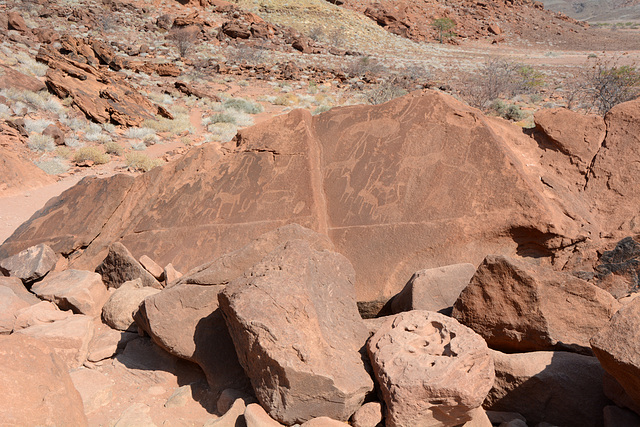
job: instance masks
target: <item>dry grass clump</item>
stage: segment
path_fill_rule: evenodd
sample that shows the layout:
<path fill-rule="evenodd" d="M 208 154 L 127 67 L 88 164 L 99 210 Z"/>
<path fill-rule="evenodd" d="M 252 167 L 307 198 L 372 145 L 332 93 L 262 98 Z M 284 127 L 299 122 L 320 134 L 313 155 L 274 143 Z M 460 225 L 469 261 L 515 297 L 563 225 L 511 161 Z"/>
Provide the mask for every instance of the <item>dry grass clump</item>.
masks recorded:
<path fill-rule="evenodd" d="M 122 156 L 124 153 L 125 149 L 121 145 L 116 142 L 110 141 L 112 142 L 108 142 L 103 145 L 104 148 L 106 153 L 111 155 Z"/>
<path fill-rule="evenodd" d="M 241 98 L 231 98 L 223 101 L 223 107 L 226 109 L 232 109 L 249 114 L 257 114 L 263 112 L 263 107 L 259 104 L 255 102 Z"/>
<path fill-rule="evenodd" d="M 137 152 L 130 152 L 125 155 L 125 162 L 126 166 L 130 169 L 139 171 L 146 172 L 158 166 L 161 166 L 165 162 L 161 159 L 153 159 L 143 153 Z"/>
<path fill-rule="evenodd" d="M 97 165 L 102 164 L 108 163 L 111 159 L 109 155 L 104 152 L 101 148 L 93 146 L 87 146 L 79 149 L 74 153 L 72 157 L 72 161 L 76 164 L 86 162 L 92 162 Z"/>
<path fill-rule="evenodd" d="M 54 158 L 35 162 L 36 166 L 37 166 L 46 173 L 50 175 L 58 175 L 67 172 L 69 168 L 68 164 L 61 158 L 56 157 Z"/>
<path fill-rule="evenodd" d="M 27 144 L 29 148 L 33 151 L 40 152 L 46 152 L 55 150 L 55 145 L 54 141 L 52 137 L 47 135 L 43 135 L 35 133 L 31 133 L 28 139 Z"/>

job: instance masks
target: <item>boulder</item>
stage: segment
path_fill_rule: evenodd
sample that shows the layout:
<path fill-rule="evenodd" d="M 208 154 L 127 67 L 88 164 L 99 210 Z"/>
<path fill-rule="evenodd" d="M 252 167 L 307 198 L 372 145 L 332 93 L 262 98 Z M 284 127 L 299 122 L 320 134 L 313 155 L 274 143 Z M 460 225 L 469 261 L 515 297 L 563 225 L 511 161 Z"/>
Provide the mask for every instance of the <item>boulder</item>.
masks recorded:
<path fill-rule="evenodd" d="M 0 70 L 3 74 L 3 78 L 0 82 L 0 89 L 13 89 L 21 91 L 39 92 L 47 89 L 46 85 L 38 78 L 33 76 L 22 73 L 6 65 L 0 64 Z"/>
<path fill-rule="evenodd" d="M 224 389 L 220 394 L 219 398 L 217 399 L 216 406 L 217 412 L 220 414 L 224 414 L 228 412 L 237 400 L 242 400 L 245 406 L 251 403 L 257 403 L 254 397 L 242 391 L 234 389 Z"/>
<path fill-rule="evenodd" d="M 83 315 L 74 315 L 66 319 L 44 324 L 36 325 L 16 331 L 15 334 L 25 335 L 34 338 L 50 347 L 60 358 L 68 370 L 74 369 L 80 367 L 87 359 L 89 343 L 93 337 L 94 327 L 93 322 L 91 317 Z"/>
<path fill-rule="evenodd" d="M 591 340 L 591 345 L 595 354 L 603 368 L 620 384 L 633 403 L 631 409 L 638 411 L 640 405 L 640 299 L 636 298 L 621 308 L 612 318 L 609 324 L 598 332 Z"/>
<path fill-rule="evenodd" d="M 441 92 L 416 92 L 381 105 L 340 107 L 316 116 L 299 109 L 244 130 L 221 151 L 211 143 L 195 147 L 178 160 L 135 178 L 118 175 L 102 180 L 85 180 L 55 199 L 20 228 L 0 248 L 0 258 L 38 242 L 49 242 L 58 253 L 74 253 L 72 268 L 93 269 L 102 261 L 111 243 L 121 242 L 137 257 L 146 254 L 163 266 L 170 262 L 182 272 L 242 247 L 263 233 L 295 222 L 329 237 L 336 250 L 350 260 L 357 274 L 356 293 L 358 301 L 378 304 L 378 309 L 402 288 L 415 271 L 458 263 L 479 264 L 488 253 L 519 254 L 561 264 L 565 252 L 572 252 L 573 244 L 599 235 L 599 223 L 591 218 L 585 197 L 570 197 L 574 191 L 554 169 L 545 170 L 526 159 L 540 157 L 539 145 L 516 126 L 487 116 Z M 558 185 L 548 186 L 539 177 L 553 176 Z"/>
<path fill-rule="evenodd" d="M 17 153 L 6 146 L 10 146 L 18 147 L 24 144 L 24 138 L 20 135 L 19 131 L 12 128 L 5 124 L 0 123 L 0 190 L 3 195 L 9 196 L 46 185 L 54 183 L 55 179 L 36 166 L 32 161 L 25 156 Z M 6 252 L 0 257 L 6 257 L 10 254 L 17 252 L 17 251 Z M 2 269 L 0 266 L 0 276 L 2 276 Z M 3 76 L 0 82 L 5 80 Z"/>
<path fill-rule="evenodd" d="M 340 420 L 347 420 L 363 402 L 366 393 L 372 390 L 373 384 L 365 368 L 359 352 L 368 337 L 367 330 L 358 313 L 354 293 L 354 270 L 343 256 L 333 252 L 315 250 L 310 243 L 302 240 L 294 240 L 280 247 L 248 271 L 244 276 L 233 281 L 219 294 L 220 305 L 242 366 L 249 377 L 258 400 L 274 419 L 285 424 L 300 423 L 318 416 L 327 416 Z"/>
<path fill-rule="evenodd" d="M 114 329 L 122 331 L 131 330 L 134 326 L 134 316 L 138 311 L 140 304 L 148 297 L 156 294 L 161 291 L 154 288 L 142 286 L 141 279 L 136 279 L 124 283 L 112 293 L 102 309 L 102 317 L 105 323 Z M 177 323 L 180 319 L 176 318 Z"/>
<path fill-rule="evenodd" d="M 228 21 L 224 22 L 221 28 L 222 33 L 233 39 L 248 39 L 251 37 L 251 33 L 250 26 L 246 23 L 239 21 Z"/>
<path fill-rule="evenodd" d="M 113 357 L 117 353 L 118 349 L 124 348 L 127 342 L 138 337 L 138 333 L 123 332 L 115 330 L 101 324 L 96 326 L 94 336 L 89 345 L 87 359 L 90 362 L 98 362 L 105 359 Z"/>
<path fill-rule="evenodd" d="M 231 405 L 223 414 L 220 418 L 207 423 L 204 427 L 233 427 L 245 425 L 244 420 L 244 413 L 246 409 L 246 405 L 243 399 L 237 398 Z"/>
<path fill-rule="evenodd" d="M 471 264 L 457 264 L 448 266 L 423 270 L 414 273 L 401 292 L 394 297 L 391 302 L 391 313 L 414 310 L 423 310 L 440 312 L 443 314 L 450 315 L 452 308 L 460 293 L 469 283 L 476 270 L 475 266 Z"/>
<path fill-rule="evenodd" d="M 244 414 L 245 421 L 247 427 L 282 427 L 284 426 L 269 416 L 269 415 L 259 404 L 253 403 L 246 406 Z"/>
<path fill-rule="evenodd" d="M 303 423 L 300 427 L 343 427 L 351 425 L 341 421 L 338 421 L 328 417 L 317 417 Z"/>
<path fill-rule="evenodd" d="M 170 263 L 165 266 L 164 270 L 165 286 L 167 286 L 171 283 L 178 280 L 182 275 L 183 274 L 178 271 L 177 271 L 171 263 Z"/>
<path fill-rule="evenodd" d="M 57 256 L 50 247 L 45 244 L 38 244 L 38 245 L 30 247 L 10 257 L 4 259 L 0 261 L 0 269 L 6 271 L 9 276 L 19 278 L 26 283 L 30 283 L 43 277 L 54 267 L 57 261 Z"/>
<path fill-rule="evenodd" d="M 164 282 L 164 270 L 154 261 L 146 255 L 142 255 L 139 260 L 140 264 L 157 280 L 160 282 Z"/>
<path fill-rule="evenodd" d="M 585 173 L 603 142 L 607 133 L 604 119 L 596 115 L 586 115 L 564 108 L 556 108 L 552 109 L 542 109 L 537 111 L 534 116 L 535 127 L 546 135 L 555 149 L 570 157 L 578 165 L 580 170 Z"/>
<path fill-rule="evenodd" d="M 36 304 L 40 302 L 41 300 L 33 294 L 27 290 L 22 281 L 22 280 L 16 277 L 6 277 L 0 276 L 0 286 L 8 288 L 12 290 L 17 296 L 30 305 Z"/>
<path fill-rule="evenodd" d="M 62 311 L 54 304 L 48 301 L 42 301 L 22 309 L 16 313 L 16 317 L 14 325 L 14 331 L 32 326 L 46 324 L 65 319 L 73 315 L 73 311 Z"/>
<path fill-rule="evenodd" d="M 10 30 L 14 30 L 22 33 L 26 32 L 30 32 L 29 28 L 26 24 L 23 18 L 19 13 L 15 12 L 7 12 L 8 23 L 8 27 Z"/>
<path fill-rule="evenodd" d="M 355 427 L 376 427 L 382 423 L 383 419 L 383 412 L 382 403 L 374 401 L 366 403 L 354 413 L 351 419 L 351 424 Z"/>
<path fill-rule="evenodd" d="M 81 397 L 75 388 L 64 364 L 51 348 L 35 339 L 19 334 L 15 334 L 8 336 L 0 336 L 0 394 L 4 403 L 0 407 L 0 418 L 3 424 L 19 426 L 36 425 L 76 426 L 86 426 L 87 422 Z"/>
<path fill-rule="evenodd" d="M 59 272 L 53 272 L 48 275 L 41 281 L 36 283 L 32 286 L 31 290 L 42 299 L 54 302 L 63 310 L 71 310 L 77 314 L 83 314 L 91 316 L 96 316 L 100 314 L 103 306 L 109 297 L 109 293 L 102 280 L 99 274 L 93 272 L 70 269 Z"/>
<path fill-rule="evenodd" d="M 42 135 L 49 136 L 51 137 L 56 145 L 60 146 L 65 144 L 65 135 L 63 131 L 57 126 L 53 124 L 50 124 L 43 130 Z"/>
<path fill-rule="evenodd" d="M 30 306 L 27 302 L 17 296 L 12 289 L 0 285 L 0 334 L 10 334 L 13 330 L 16 319 L 20 310 Z"/>
<path fill-rule="evenodd" d="M 218 295 L 225 287 L 216 284 L 207 286 L 190 284 L 179 284 L 146 298 L 140 308 L 140 312 L 136 316 L 136 323 L 148 333 L 158 345 L 173 355 L 195 362 L 203 369 L 212 390 L 216 394 L 227 388 L 232 388 L 247 391 L 251 389 L 249 381 L 240 364 L 230 335 L 218 306 Z"/>
<path fill-rule="evenodd" d="M 548 350 L 564 350 L 590 354 L 589 339 L 608 323 L 610 318 L 620 306 L 613 296 L 600 288 L 574 276 L 540 267 L 520 259 L 491 255 L 486 258 L 454 305 L 452 316 L 484 337 L 491 348 L 512 352 Z"/>
<path fill-rule="evenodd" d="M 124 282 L 140 279 L 143 286 L 159 289 L 162 288 L 161 284 L 138 262 L 123 244 L 116 242 L 110 246 L 108 254 L 101 264 L 96 268 L 96 272 L 100 274 L 105 284 L 110 288 L 119 288 Z"/>
<path fill-rule="evenodd" d="M 601 426 L 603 422 L 602 409 L 609 403 L 603 392 L 602 376 L 603 372 L 596 358 L 564 351 L 548 352 L 535 352 L 516 354 L 506 354 L 492 350 L 496 372 L 496 380 L 483 406 L 491 411 L 514 412 L 522 414 L 531 426 L 543 422 L 561 426 Z"/>
<path fill-rule="evenodd" d="M 390 319 L 372 336 L 367 345 L 368 352 L 385 404 L 385 424 L 390 427 L 425 425 L 459 425 L 471 420 L 470 411 L 481 406 L 494 381 L 494 371 L 493 362 L 487 346 L 483 339 L 469 328 L 442 314 L 427 311 L 415 310 L 399 314 Z"/>

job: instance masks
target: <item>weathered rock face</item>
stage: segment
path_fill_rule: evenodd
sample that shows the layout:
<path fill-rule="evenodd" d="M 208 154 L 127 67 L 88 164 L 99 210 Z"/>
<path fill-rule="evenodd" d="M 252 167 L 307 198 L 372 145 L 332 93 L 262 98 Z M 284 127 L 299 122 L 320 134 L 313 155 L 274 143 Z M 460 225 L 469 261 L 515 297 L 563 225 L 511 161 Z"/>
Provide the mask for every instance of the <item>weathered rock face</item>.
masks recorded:
<path fill-rule="evenodd" d="M 14 331 L 32 326 L 55 322 L 59 320 L 63 320 L 73 315 L 73 312 L 69 311 L 62 311 L 54 304 L 48 301 L 41 301 L 22 309 L 16 313 L 16 317 L 14 325 Z"/>
<path fill-rule="evenodd" d="M 475 266 L 471 264 L 457 264 L 449 266 L 423 270 L 415 273 L 399 294 L 395 296 L 391 302 L 391 309 L 393 313 L 398 313 L 403 311 L 418 310 L 437 311 L 449 315 L 454 304 L 462 290 L 468 285 L 476 270 Z"/>
<path fill-rule="evenodd" d="M 618 242 L 612 250 L 604 251 L 600 257 L 599 264 L 594 268 L 597 271 L 595 283 L 600 287 L 608 291 L 617 298 L 621 298 L 626 296 L 632 292 L 637 292 L 640 287 L 640 245 L 631 237 L 626 237 Z"/>
<path fill-rule="evenodd" d="M 523 415 L 529 424 L 534 425 L 544 421 L 553 425 L 580 426 L 600 426 L 603 422 L 603 409 L 609 402 L 604 395 L 602 382 L 603 372 L 596 358 L 567 352 L 536 352 L 516 354 L 508 354 L 492 351 L 496 372 L 495 383 L 483 406 L 493 411 L 516 412 Z"/>
<path fill-rule="evenodd" d="M 80 367 L 87 360 L 88 348 L 89 344 L 93 336 L 94 326 L 91 317 L 83 315 L 74 315 L 66 319 L 44 324 L 36 325 L 18 331 L 14 334 L 24 335 L 34 338 L 50 347 L 60 358 L 64 363 L 68 370 Z"/>
<path fill-rule="evenodd" d="M 34 284 L 31 289 L 38 296 L 43 299 L 54 302 L 63 310 L 72 310 L 78 314 L 85 314 L 91 316 L 96 316 L 101 313 L 102 307 L 109 297 L 109 294 L 99 274 L 87 271 L 69 269 L 59 272 L 54 272 L 49 274 L 41 281 Z"/>
<path fill-rule="evenodd" d="M 452 315 L 462 323 L 468 326 L 485 338 L 491 348 L 513 352 L 544 350 L 566 350 L 590 354 L 589 339 L 607 324 L 620 305 L 611 294 L 585 281 L 568 274 L 538 267 L 528 262 L 503 256 L 488 256 L 478 269 L 467 288 L 463 290 L 455 304 Z"/>
<path fill-rule="evenodd" d="M 326 236 L 296 224 L 289 224 L 263 234 L 239 249 L 223 255 L 213 261 L 204 264 L 195 268 L 179 279 L 178 284 L 189 283 L 189 284 L 220 285 L 226 284 L 239 277 L 248 269 L 259 262 L 277 248 L 291 240 L 305 240 L 316 250 L 333 250 L 334 246 Z"/>
<path fill-rule="evenodd" d="M 241 390 L 250 390 L 250 383 L 241 366 L 221 312 L 218 308 L 218 295 L 225 287 L 218 285 L 179 284 L 146 298 L 136 318 L 138 325 L 148 332 L 157 344 L 174 355 L 197 363 L 205 373 L 211 389 L 216 394 L 227 388 L 233 388 Z"/>
<path fill-rule="evenodd" d="M 366 393 L 373 389 L 373 384 L 365 368 L 359 352 L 368 337 L 367 330 L 358 314 L 353 286 L 354 276 L 353 268 L 343 256 L 332 252 L 312 250 L 308 242 L 297 240 L 280 247 L 240 278 L 230 283 L 219 295 L 220 304 L 240 361 L 251 381 L 258 400 L 274 419 L 287 424 L 300 423 L 318 416 L 327 416 L 340 420 L 347 420 L 363 402 Z"/>
<path fill-rule="evenodd" d="M 44 244 L 40 244 L 26 249 L 13 256 L 4 259 L 0 261 L 0 268 L 8 273 L 9 276 L 20 278 L 24 283 L 29 283 L 41 278 L 49 272 L 53 268 L 57 261 L 57 256 L 50 247 Z"/>
<path fill-rule="evenodd" d="M 534 116 L 536 127 L 542 131 L 549 139 L 555 148 L 571 158 L 573 162 L 577 164 L 580 170 L 585 173 L 590 164 L 605 138 L 606 132 L 605 121 L 598 115 L 585 115 L 563 108 L 538 110 Z"/>
<path fill-rule="evenodd" d="M 12 332 L 19 311 L 29 306 L 29 304 L 17 296 L 12 289 L 4 286 L 0 286 L 0 334 L 8 334 Z"/>
<path fill-rule="evenodd" d="M 369 340 L 367 348 L 386 406 L 386 425 L 392 427 L 451 425 L 459 425 L 471 419 L 469 412 L 481 405 L 493 385 L 494 377 L 493 361 L 485 341 L 470 329 L 450 318 L 435 312 L 416 310 L 402 313 L 388 320 Z"/>
<path fill-rule="evenodd" d="M 19 297 L 24 301 L 30 304 L 35 304 L 42 301 L 26 289 L 24 285 L 20 279 L 16 277 L 6 277 L 0 276 L 0 286 L 9 288 Z"/>
<path fill-rule="evenodd" d="M 638 337 L 640 329 L 640 298 L 636 298 L 624 306 L 613 316 L 609 325 L 592 338 L 591 345 L 596 356 L 605 370 L 616 379 L 633 401 L 634 405 L 631 409 L 638 410 L 640 406 L 640 341 Z"/>
<path fill-rule="evenodd" d="M 64 364 L 46 345 L 24 335 L 15 334 L 0 337 L 0 391 L 4 404 L 0 405 L 0 418 L 5 425 L 49 425 L 86 426 L 87 422 L 81 398 L 74 386 Z"/>
<path fill-rule="evenodd" d="M 564 197 L 554 197 L 554 189 L 540 182 L 541 170 L 527 159 L 537 158 L 537 143 L 503 121 L 491 119 L 441 93 L 428 91 L 409 95 L 378 106 L 355 106 L 335 109 L 315 117 L 300 109 L 243 131 L 222 156 L 212 144 L 195 148 L 178 161 L 134 179 L 118 176 L 103 180 L 85 180 L 52 202 L 0 246 L 0 256 L 10 255 L 39 241 L 48 241 L 57 252 L 69 253 L 83 246 L 88 246 L 74 262 L 74 268 L 92 269 L 102 260 L 112 242 L 122 241 L 136 257 L 146 254 L 162 265 L 171 262 L 182 272 L 234 250 L 260 235 L 286 223 L 298 223 L 328 236 L 338 250 L 352 262 L 357 273 L 356 289 L 359 301 L 385 300 L 399 292 L 410 276 L 418 270 L 463 262 L 478 264 L 487 253 L 548 255 L 581 239 L 594 227 L 576 206 L 582 202 L 578 198 L 563 206 Z"/>
<path fill-rule="evenodd" d="M 161 285 L 152 274 L 147 271 L 131 254 L 125 246 L 118 242 L 110 246 L 107 256 L 96 269 L 96 272 L 100 274 L 106 285 L 111 288 L 117 288 L 127 281 L 136 280 L 140 280 L 143 286 L 159 289 L 162 289 Z"/>
<path fill-rule="evenodd" d="M 620 104 L 612 108 L 605 117 L 607 132 L 606 140 L 594 160 L 585 188 L 585 195 L 591 199 L 603 223 L 607 224 L 609 230 L 615 231 L 628 235 L 640 231 L 640 220 L 637 207 L 640 202 L 640 196 L 636 190 L 640 184 L 640 120 L 640 101 L 636 100 Z"/>

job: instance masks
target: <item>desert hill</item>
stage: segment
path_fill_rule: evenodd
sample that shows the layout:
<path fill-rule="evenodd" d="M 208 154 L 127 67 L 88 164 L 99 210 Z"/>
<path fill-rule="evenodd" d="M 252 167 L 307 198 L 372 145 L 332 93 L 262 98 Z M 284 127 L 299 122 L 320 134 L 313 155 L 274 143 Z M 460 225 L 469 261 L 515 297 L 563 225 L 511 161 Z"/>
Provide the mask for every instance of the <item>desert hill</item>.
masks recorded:
<path fill-rule="evenodd" d="M 577 1 L 555 0 L 545 0 L 541 2 L 550 10 L 561 12 L 575 19 L 592 22 L 631 23 L 640 19 L 640 6 L 636 0 L 593 0 Z"/>

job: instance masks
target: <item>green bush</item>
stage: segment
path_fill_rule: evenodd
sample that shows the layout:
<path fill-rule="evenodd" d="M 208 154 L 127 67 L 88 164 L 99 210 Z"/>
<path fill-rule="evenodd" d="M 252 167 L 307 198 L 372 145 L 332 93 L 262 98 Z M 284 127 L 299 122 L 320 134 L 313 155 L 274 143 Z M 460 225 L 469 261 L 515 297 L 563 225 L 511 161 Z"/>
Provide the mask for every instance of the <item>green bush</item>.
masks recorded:
<path fill-rule="evenodd" d="M 263 107 L 258 103 L 247 100 L 240 98 L 231 98 L 223 102 L 223 106 L 228 109 L 230 108 L 250 114 L 257 114 L 263 112 Z"/>
<path fill-rule="evenodd" d="M 449 39 L 454 37 L 457 35 L 451 31 L 456 25 L 455 21 L 449 18 L 439 18 L 432 21 L 431 26 L 436 30 L 439 42 L 443 43 L 445 39 Z"/>

